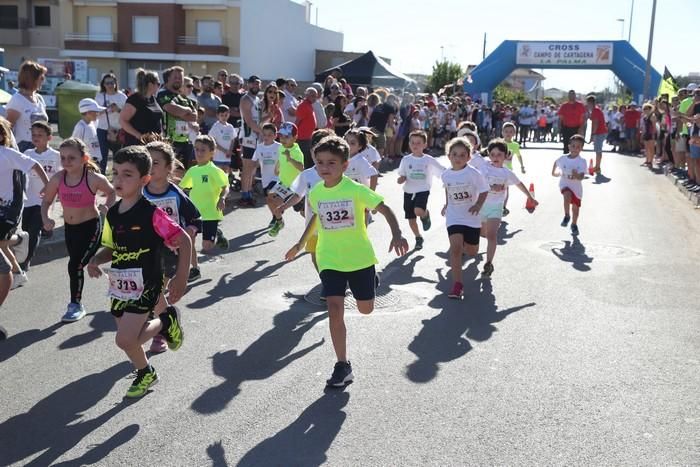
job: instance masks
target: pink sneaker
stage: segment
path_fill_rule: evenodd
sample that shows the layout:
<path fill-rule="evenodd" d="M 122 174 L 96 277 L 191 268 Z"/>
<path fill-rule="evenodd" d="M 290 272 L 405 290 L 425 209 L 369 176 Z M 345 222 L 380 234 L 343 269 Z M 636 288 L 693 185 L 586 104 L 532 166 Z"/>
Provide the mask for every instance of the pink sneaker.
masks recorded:
<path fill-rule="evenodd" d="M 157 333 L 153 338 L 150 348 L 150 353 L 162 353 L 168 350 L 167 343 L 164 337 Z"/>
<path fill-rule="evenodd" d="M 453 299 L 461 299 L 463 294 L 463 287 L 462 283 L 458 282 L 455 282 L 451 291 L 448 295 L 448 298 Z"/>

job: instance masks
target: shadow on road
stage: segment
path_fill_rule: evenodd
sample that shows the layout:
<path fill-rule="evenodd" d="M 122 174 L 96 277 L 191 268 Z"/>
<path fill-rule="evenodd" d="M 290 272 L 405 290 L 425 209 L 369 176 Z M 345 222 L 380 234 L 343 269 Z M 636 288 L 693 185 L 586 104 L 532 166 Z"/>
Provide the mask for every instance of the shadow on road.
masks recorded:
<path fill-rule="evenodd" d="M 257 260 L 255 265 L 236 276 L 233 276 L 229 273 L 222 275 L 218 282 L 212 289 L 207 292 L 207 296 L 188 304 L 187 307 L 193 309 L 202 309 L 213 305 L 228 298 L 241 296 L 250 291 L 251 286 L 264 279 L 274 277 L 273 273 L 286 264 L 284 261 L 273 264 L 260 269 L 264 265 L 269 262 L 266 260 Z"/>
<path fill-rule="evenodd" d="M 592 184 L 602 184 L 609 183 L 612 179 L 607 177 L 602 174 L 596 174 L 596 175 Z"/>
<path fill-rule="evenodd" d="M 241 353 L 237 350 L 216 353 L 212 358 L 213 373 L 225 379 L 220 385 L 209 388 L 193 402 L 191 408 L 199 413 L 210 414 L 224 410 L 230 402 L 240 391 L 241 384 L 246 381 L 267 379 L 293 362 L 324 344 L 324 339 L 290 354 L 300 343 L 305 333 L 318 323 L 326 318 L 326 313 L 318 314 L 307 320 L 311 311 L 308 303 L 301 300 L 294 303 L 290 308 L 275 315 L 273 322 L 274 327 L 266 332 Z"/>
<path fill-rule="evenodd" d="M 32 345 L 48 338 L 54 335 L 57 329 L 64 325 L 61 323 L 56 323 L 42 330 L 36 329 L 28 330 L 14 335 L 10 334 L 5 341 L 0 341 L 0 363 L 16 355 L 26 348 Z"/>
<path fill-rule="evenodd" d="M 90 324 L 91 330 L 84 333 L 72 336 L 59 345 L 58 348 L 64 350 L 79 347 L 98 339 L 108 332 L 116 332 L 116 325 L 115 320 L 110 311 L 102 311 L 88 315 L 91 317 Z"/>
<path fill-rule="evenodd" d="M 131 370 L 131 365 L 127 362 L 123 362 L 103 371 L 86 376 L 63 387 L 37 403 L 28 412 L 14 416 L 0 424 L 0 438 L 2 445 L 0 452 L 0 465 L 8 465 L 20 462 L 28 457 L 41 453 L 38 457 L 31 462 L 21 464 L 27 466 L 42 466 L 53 465 L 54 461 L 69 451 L 93 431 L 106 423 L 117 414 L 130 405 L 126 402 L 122 401 L 97 417 L 89 420 L 85 420 L 84 413 L 94 406 L 109 393 L 115 383 L 122 380 Z M 130 425 L 84 455 L 86 459 L 99 459 L 135 436 L 139 426 Z M 82 465 L 89 462 L 82 458 L 75 465 Z"/>
<path fill-rule="evenodd" d="M 409 254 L 395 258 L 386 265 L 380 273 L 381 283 L 380 287 L 385 287 L 389 285 L 405 285 L 414 284 L 419 282 L 428 283 L 434 283 L 436 282 L 421 276 L 414 276 L 415 268 L 418 262 L 425 257 L 421 255 L 413 256 Z"/>
<path fill-rule="evenodd" d="M 228 467 L 229 465 L 226 460 L 225 453 L 221 440 L 213 443 L 208 446 L 206 451 L 212 462 L 212 467 Z"/>
<path fill-rule="evenodd" d="M 564 240 L 564 246 L 561 248 L 552 248 L 551 251 L 556 257 L 562 261 L 571 263 L 572 267 L 577 270 L 583 272 L 587 272 L 591 270 L 589 264 L 593 262 L 594 258 L 587 255 L 585 245 L 580 242 L 578 236 L 572 236 L 572 240 Z"/>
<path fill-rule="evenodd" d="M 52 464 L 53 467 L 65 467 L 89 465 L 94 465 L 104 461 L 113 450 L 127 443 L 137 435 L 141 426 L 134 424 L 127 426 L 102 443 L 95 446 L 79 458 L 57 464 Z"/>
<path fill-rule="evenodd" d="M 477 280 L 479 260 L 470 263 L 463 273 L 464 289 L 464 300 L 453 300 L 448 298 L 445 292 L 452 283 L 437 269 L 438 282 L 437 286 L 438 294 L 428 305 L 433 308 L 441 310 L 439 315 L 422 321 L 423 327 L 408 346 L 408 350 L 416 355 L 416 360 L 407 366 L 406 375 L 414 383 L 426 383 L 437 377 L 441 364 L 460 358 L 473 348 L 469 340 L 483 342 L 491 338 L 497 329 L 493 324 L 501 321 L 513 313 L 536 304 L 530 303 L 499 311 L 493 293 L 490 281 Z"/>
<path fill-rule="evenodd" d="M 497 234 L 497 243 L 500 247 L 500 245 L 504 245 L 516 235 L 522 231 L 522 229 L 518 229 L 510 232 L 508 230 L 508 222 L 502 221 L 499 227 Z"/>
<path fill-rule="evenodd" d="M 333 391 L 328 391 L 305 409 L 294 422 L 273 436 L 264 440 L 244 455 L 237 465 L 242 467 L 249 466 L 293 465 L 314 466 L 323 465 L 327 460 L 326 452 L 330 447 L 341 429 L 347 415 L 342 409 L 347 405 L 350 397 L 349 392 Z"/>

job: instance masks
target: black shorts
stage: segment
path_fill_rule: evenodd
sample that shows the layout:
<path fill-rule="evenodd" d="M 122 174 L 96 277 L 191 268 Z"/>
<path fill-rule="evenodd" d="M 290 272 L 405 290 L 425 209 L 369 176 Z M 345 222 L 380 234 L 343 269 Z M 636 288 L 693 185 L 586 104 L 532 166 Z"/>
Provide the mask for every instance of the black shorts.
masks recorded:
<path fill-rule="evenodd" d="M 173 142 L 172 145 L 173 150 L 177 159 L 186 167 L 188 167 L 190 162 L 194 160 L 194 148 L 192 143 L 188 142 Z"/>
<path fill-rule="evenodd" d="M 263 189 L 265 196 L 268 196 L 270 194 L 270 190 L 272 190 L 277 183 L 276 181 L 271 181 L 268 185 L 263 188 Z"/>
<path fill-rule="evenodd" d="M 137 300 L 133 300 L 125 301 L 113 298 L 111 300 L 111 314 L 119 319 L 124 313 L 141 314 L 147 314 L 153 311 L 157 303 L 163 288 L 162 282 L 157 284 L 144 285 L 144 291 L 141 297 Z"/>
<path fill-rule="evenodd" d="M 480 228 L 473 227 L 461 225 L 454 225 L 447 227 L 448 236 L 459 234 L 463 236 L 463 242 L 472 245 L 479 245 L 480 237 Z"/>
<path fill-rule="evenodd" d="M 251 160 L 252 159 L 256 149 L 243 146 L 241 149 L 241 154 L 243 159 Z"/>
<path fill-rule="evenodd" d="M 9 240 L 16 231 L 17 225 L 13 223 L 3 222 L 5 221 L 0 220 L 0 241 L 4 241 Z"/>
<path fill-rule="evenodd" d="M 347 272 L 326 269 L 320 272 L 320 278 L 327 297 L 338 296 L 344 297 L 347 289 L 349 287 L 355 299 L 360 301 L 371 300 L 375 298 L 376 278 L 375 265 L 370 266 L 370 267 L 355 271 Z"/>
<path fill-rule="evenodd" d="M 215 241 L 219 222 L 218 220 L 206 220 L 202 222 L 202 236 L 203 240 L 210 241 Z"/>
<path fill-rule="evenodd" d="M 405 217 L 407 219 L 414 219 L 417 217 L 415 213 L 415 208 L 419 208 L 425 210 L 427 209 L 428 198 L 430 193 L 429 191 L 424 191 L 413 194 L 409 193 L 404 193 L 404 201 L 403 205 Z"/>

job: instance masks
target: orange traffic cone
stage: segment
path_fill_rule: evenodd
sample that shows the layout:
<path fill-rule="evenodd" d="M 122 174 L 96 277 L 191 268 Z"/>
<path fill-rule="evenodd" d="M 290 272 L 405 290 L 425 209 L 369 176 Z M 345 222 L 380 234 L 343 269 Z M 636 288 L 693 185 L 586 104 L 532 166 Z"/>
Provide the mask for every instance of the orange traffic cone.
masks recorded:
<path fill-rule="evenodd" d="M 589 165 L 588 169 L 589 175 L 594 175 L 595 171 L 594 164 L 593 166 L 593 161 L 592 157 L 589 161 Z"/>
<path fill-rule="evenodd" d="M 531 183 L 529 187 L 529 191 L 532 196 L 532 198 L 529 197 L 527 198 L 525 207 L 528 212 L 532 213 L 535 209 L 535 205 L 532 199 L 535 196 L 534 183 Z"/>

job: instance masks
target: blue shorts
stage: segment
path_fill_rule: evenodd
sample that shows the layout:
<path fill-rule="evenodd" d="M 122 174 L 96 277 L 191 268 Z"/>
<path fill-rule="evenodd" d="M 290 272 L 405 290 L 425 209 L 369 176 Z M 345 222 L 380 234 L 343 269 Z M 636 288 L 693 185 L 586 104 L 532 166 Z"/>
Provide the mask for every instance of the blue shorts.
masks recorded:
<path fill-rule="evenodd" d="M 503 216 L 504 202 L 489 202 L 485 202 L 480 211 L 480 214 L 482 222 L 485 222 L 490 219 L 501 219 Z"/>
<path fill-rule="evenodd" d="M 690 145 L 690 158 L 693 159 L 700 159 L 700 146 L 696 145 Z"/>
<path fill-rule="evenodd" d="M 603 144 L 607 136 L 606 134 L 597 134 L 592 136 L 593 140 L 594 152 L 598 153 L 602 152 L 602 150 Z"/>

